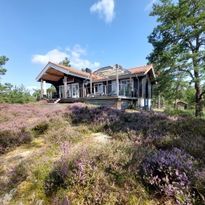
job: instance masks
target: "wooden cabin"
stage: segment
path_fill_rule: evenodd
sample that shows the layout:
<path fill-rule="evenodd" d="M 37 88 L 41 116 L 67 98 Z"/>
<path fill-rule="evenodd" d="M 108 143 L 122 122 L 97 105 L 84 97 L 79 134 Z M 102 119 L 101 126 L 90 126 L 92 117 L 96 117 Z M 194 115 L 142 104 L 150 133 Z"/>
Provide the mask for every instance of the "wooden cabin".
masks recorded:
<path fill-rule="evenodd" d="M 69 103 L 74 102 L 87 102 L 93 104 L 101 105 L 120 108 L 124 108 L 131 107 L 136 108 L 136 107 L 148 109 L 148 111 L 151 107 L 152 91 L 152 87 L 155 81 L 155 75 L 154 70 L 152 65 L 150 65 L 126 69 L 121 66 L 117 65 L 100 68 L 93 72 L 90 71 L 90 69 L 85 69 L 85 71 L 81 71 L 72 67 L 69 67 L 49 62 L 43 69 L 36 79 L 39 82 L 41 82 L 41 96 L 43 99 L 44 91 L 44 82 L 49 83 L 56 87 L 57 95 L 53 97 L 57 99 L 60 102 L 65 102 Z"/>
<path fill-rule="evenodd" d="M 176 102 L 174 102 L 174 107 L 177 109 L 182 110 L 186 110 L 188 107 L 188 103 L 180 100 L 176 100 Z"/>

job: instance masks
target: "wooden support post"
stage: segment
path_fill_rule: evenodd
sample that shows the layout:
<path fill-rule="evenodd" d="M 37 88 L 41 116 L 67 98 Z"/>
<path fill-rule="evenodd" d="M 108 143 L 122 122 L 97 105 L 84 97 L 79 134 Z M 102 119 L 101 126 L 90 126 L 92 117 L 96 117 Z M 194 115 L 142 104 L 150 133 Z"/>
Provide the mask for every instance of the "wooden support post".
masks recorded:
<path fill-rule="evenodd" d="M 41 97 L 40 95 L 41 99 L 43 99 L 44 95 L 44 82 L 42 78 L 41 81 Z"/>
<path fill-rule="evenodd" d="M 43 97 L 47 95 L 46 89 L 45 86 L 45 82 L 42 78 L 41 81 L 41 99 L 43 99 Z"/>
<path fill-rule="evenodd" d="M 139 86 L 140 88 L 140 84 L 138 76 L 136 76 L 137 78 L 137 84 L 138 82 L 137 87 L 137 96 L 139 100 L 140 95 L 139 90 L 140 92 Z"/>
<path fill-rule="evenodd" d="M 116 109 L 121 110 L 122 108 L 122 103 L 121 99 L 117 99 L 116 102 Z"/>
<path fill-rule="evenodd" d="M 95 90 L 96 90 L 95 87 L 96 89 L 96 84 L 93 84 L 94 92 L 94 97 L 96 93 Z"/>
<path fill-rule="evenodd" d="M 106 97 L 108 95 L 109 91 L 109 87 L 108 80 L 106 82 Z"/>
<path fill-rule="evenodd" d="M 119 95 L 119 78 L 118 69 L 118 65 L 117 64 L 115 65 L 116 71 L 116 94 L 118 98 Z"/>
<path fill-rule="evenodd" d="M 67 98 L 67 78 L 68 77 L 64 76 L 64 81 L 63 79 L 64 85 L 64 91 L 63 95 L 65 95 L 62 97 Z"/>
<path fill-rule="evenodd" d="M 85 92 L 84 83 L 83 81 L 82 88 L 82 96 L 84 99 L 85 95 Z"/>
<path fill-rule="evenodd" d="M 140 100 L 140 107 L 144 108 L 145 106 L 145 101 L 146 87 L 146 78 L 144 78 L 146 77 L 142 78 L 141 85 L 142 83 L 142 94 Z"/>
<path fill-rule="evenodd" d="M 132 83 L 133 82 L 131 76 L 129 80 L 130 84 L 128 87 L 129 89 L 129 96 L 132 97 L 133 97 L 133 87 L 134 87 Z"/>
<path fill-rule="evenodd" d="M 148 110 L 151 110 L 151 102 L 152 94 L 152 90 L 151 86 L 152 86 L 149 78 L 148 80 Z"/>
<path fill-rule="evenodd" d="M 90 75 L 90 95 L 92 95 L 92 72 Z"/>

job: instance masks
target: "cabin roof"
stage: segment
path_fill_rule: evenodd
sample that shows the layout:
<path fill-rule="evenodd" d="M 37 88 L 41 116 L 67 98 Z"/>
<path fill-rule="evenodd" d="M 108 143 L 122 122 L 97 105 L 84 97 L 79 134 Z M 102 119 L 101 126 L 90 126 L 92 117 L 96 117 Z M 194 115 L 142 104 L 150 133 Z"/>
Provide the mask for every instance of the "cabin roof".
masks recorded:
<path fill-rule="evenodd" d="M 91 74 L 84 71 L 79 70 L 75 68 L 62 65 L 50 62 L 49 62 L 37 77 L 36 80 L 38 81 L 42 80 L 51 81 L 57 81 L 63 78 L 64 74 L 71 75 L 75 77 L 83 78 L 85 79 L 89 79 L 92 74 L 92 77 L 93 81 L 99 81 L 104 79 L 111 78 L 116 75 L 116 73 L 115 69 L 111 66 L 109 66 L 98 69 Z M 146 75 L 151 69 L 153 77 L 155 77 L 153 66 L 154 65 L 145 65 L 147 66 L 143 66 L 127 69 L 122 68 L 122 66 L 119 67 L 119 77 L 124 77 L 127 75 Z"/>
<path fill-rule="evenodd" d="M 132 74 L 144 74 L 144 75 L 148 73 L 152 68 L 153 70 L 153 66 L 151 63 L 150 65 L 146 65 L 132 68 L 128 69 Z"/>
<path fill-rule="evenodd" d="M 52 64 L 62 68 L 63 69 L 64 69 L 74 74 L 80 75 L 80 76 L 84 77 L 88 77 L 91 75 L 89 73 L 79 70 L 70 66 L 70 67 L 59 64 L 52 63 Z"/>

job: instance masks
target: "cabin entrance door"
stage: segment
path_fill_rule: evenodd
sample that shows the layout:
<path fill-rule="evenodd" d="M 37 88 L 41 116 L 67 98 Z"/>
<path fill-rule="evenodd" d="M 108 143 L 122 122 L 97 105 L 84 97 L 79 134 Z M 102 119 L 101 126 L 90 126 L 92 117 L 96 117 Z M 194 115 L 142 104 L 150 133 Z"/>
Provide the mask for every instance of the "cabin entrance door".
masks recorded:
<path fill-rule="evenodd" d="M 75 83 L 73 84 L 72 85 L 72 98 L 79 98 L 79 83 Z"/>

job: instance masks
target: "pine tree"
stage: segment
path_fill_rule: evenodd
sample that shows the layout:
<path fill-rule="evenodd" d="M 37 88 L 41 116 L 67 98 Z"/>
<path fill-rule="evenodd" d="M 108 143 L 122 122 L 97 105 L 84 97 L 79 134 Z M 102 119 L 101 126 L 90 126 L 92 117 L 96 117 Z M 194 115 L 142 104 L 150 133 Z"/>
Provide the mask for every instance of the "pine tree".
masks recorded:
<path fill-rule="evenodd" d="M 154 47 L 153 51 L 148 58 L 150 62 L 155 64 L 156 71 L 160 73 L 159 82 L 161 91 L 167 90 L 174 80 L 182 73 L 184 76 L 184 80 L 188 81 L 190 84 L 194 84 L 195 92 L 195 115 L 200 117 L 203 113 L 203 95 L 205 94 L 205 90 L 203 85 L 205 78 L 205 7 L 205 0 L 178 0 L 177 2 L 173 0 L 159 0 L 161 1 L 153 6 L 153 10 L 150 15 L 157 17 L 158 24 L 149 37 L 149 41 Z"/>

